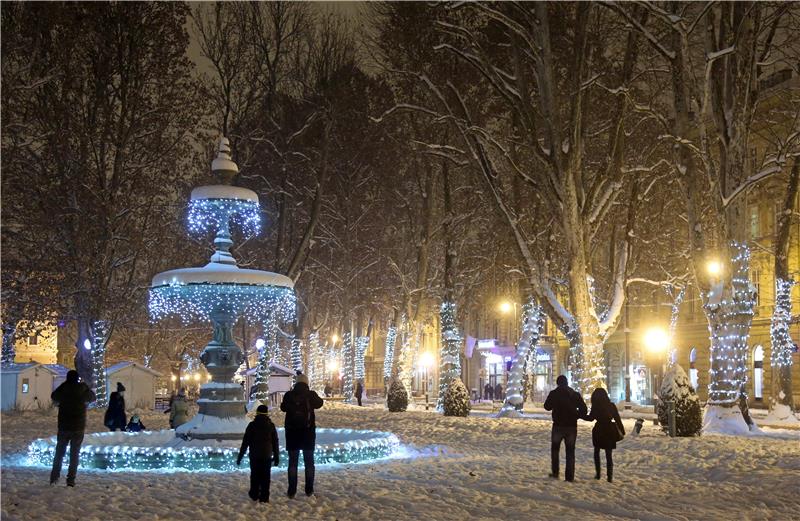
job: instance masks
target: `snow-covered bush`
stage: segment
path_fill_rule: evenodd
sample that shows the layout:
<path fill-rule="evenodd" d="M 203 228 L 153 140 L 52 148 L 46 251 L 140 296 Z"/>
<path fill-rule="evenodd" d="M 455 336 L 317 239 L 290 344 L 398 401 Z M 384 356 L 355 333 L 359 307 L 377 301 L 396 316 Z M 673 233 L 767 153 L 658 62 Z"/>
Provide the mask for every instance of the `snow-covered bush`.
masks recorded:
<path fill-rule="evenodd" d="M 445 391 L 443 403 L 443 412 L 444 416 L 452 416 L 467 417 L 470 411 L 470 404 L 468 392 L 464 384 L 460 378 L 452 378 Z"/>
<path fill-rule="evenodd" d="M 408 404 L 408 396 L 404 386 L 399 378 L 395 378 L 392 382 L 387 397 L 387 407 L 390 412 L 399 412 L 406 411 Z"/>
<path fill-rule="evenodd" d="M 687 376 L 681 365 L 675 364 L 666 372 L 662 383 L 656 408 L 657 415 L 664 431 L 669 430 L 667 401 L 675 402 L 676 426 L 676 436 L 695 436 L 700 434 L 702 427 L 702 412 L 699 399 Z"/>

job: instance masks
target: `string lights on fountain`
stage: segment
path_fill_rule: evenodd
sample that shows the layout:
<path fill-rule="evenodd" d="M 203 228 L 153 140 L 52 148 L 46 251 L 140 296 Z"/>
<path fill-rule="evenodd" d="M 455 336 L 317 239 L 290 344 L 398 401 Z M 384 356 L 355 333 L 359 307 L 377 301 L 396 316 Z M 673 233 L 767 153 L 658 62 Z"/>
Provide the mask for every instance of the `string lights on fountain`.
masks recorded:
<path fill-rule="evenodd" d="M 530 352 L 536 350 L 542 326 L 543 316 L 541 308 L 532 302 L 527 302 L 523 307 L 523 329 L 518 343 L 507 386 L 504 404 L 498 416 L 503 417 L 510 417 L 519 416 L 524 403 L 523 393 L 526 361 Z"/>
<path fill-rule="evenodd" d="M 730 405 L 735 403 L 741 394 L 745 383 L 749 350 L 748 344 L 750 327 L 754 313 L 755 301 L 755 290 L 748 277 L 750 254 L 749 250 L 745 245 L 734 242 L 730 245 L 734 254 L 731 260 L 731 274 L 730 285 L 721 279 L 715 281 L 705 298 L 704 306 L 709 320 L 710 345 L 709 394 L 708 404 L 713 405 Z"/>
<path fill-rule="evenodd" d="M 242 232 L 244 238 L 249 238 L 260 234 L 261 228 L 260 208 L 257 202 L 246 200 L 229 200 L 202 199 L 190 201 L 187 222 L 187 229 L 194 235 L 203 235 L 209 230 L 215 231 L 225 222 L 235 224 Z"/>
<path fill-rule="evenodd" d="M 235 471 L 242 469 L 236 465 L 239 446 L 189 446 L 177 448 L 163 445 L 175 437 L 172 431 L 154 431 L 145 433 L 97 433 L 88 435 L 80 451 L 79 459 L 82 468 L 98 469 L 116 471 L 179 472 Z M 315 461 L 316 465 L 357 463 L 388 457 L 400 448 L 400 440 L 393 433 L 376 431 L 360 431 L 349 429 L 317 429 L 318 439 L 326 437 L 343 440 L 330 443 L 318 443 L 315 449 Z M 34 440 L 28 447 L 26 463 L 30 466 L 51 467 L 54 456 L 56 437 Z M 120 438 L 131 443 L 143 443 L 150 437 L 157 446 L 140 446 L 112 443 Z M 284 468 L 288 462 L 288 454 L 285 449 L 285 444 L 281 443 L 281 463 Z"/>
<path fill-rule="evenodd" d="M 442 334 L 442 340 L 440 356 L 439 385 L 437 403 L 437 411 L 443 411 L 444 396 L 447 388 L 454 378 L 460 378 L 461 371 L 460 362 L 460 357 L 462 338 L 459 332 L 456 320 L 456 306 L 454 302 L 448 301 L 443 301 L 440 307 L 440 318 Z"/>
<path fill-rule="evenodd" d="M 795 281 L 778 278 L 776 282 L 775 307 L 770 328 L 771 346 L 770 364 L 773 369 L 779 369 L 792 366 L 793 362 L 792 355 L 795 347 L 790 335 L 791 311 L 791 292 Z"/>

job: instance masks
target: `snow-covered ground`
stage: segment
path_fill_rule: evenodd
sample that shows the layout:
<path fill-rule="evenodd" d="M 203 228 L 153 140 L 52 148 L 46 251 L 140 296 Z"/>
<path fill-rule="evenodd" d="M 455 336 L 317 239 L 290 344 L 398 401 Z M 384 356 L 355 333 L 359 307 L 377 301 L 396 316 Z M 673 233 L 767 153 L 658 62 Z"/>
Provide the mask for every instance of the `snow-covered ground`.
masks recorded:
<path fill-rule="evenodd" d="M 431 412 L 388 413 L 377 407 L 360 408 L 328 403 L 318 414 L 319 426 L 393 431 L 409 449 L 398 458 L 367 464 L 317 467 L 316 497 L 285 498 L 286 471 L 274 471 L 270 505 L 253 504 L 247 497 L 248 477 L 247 472 L 161 474 L 79 471 L 76 489 L 49 486 L 47 470 L 10 467 L 11 455 L 22 453 L 32 439 L 54 434 L 55 412 L 2 415 L 2 520 L 202 520 L 297 519 L 320 520 L 429 520 L 670 519 L 716 519 L 777 520 L 800 519 L 800 431 L 764 429 L 764 435 L 749 437 L 715 436 L 670 439 L 648 423 L 639 437 L 627 437 L 615 452 L 615 483 L 594 480 L 589 423 L 579 426 L 576 480 L 573 484 L 549 479 L 549 422 L 536 418 L 498 420 L 484 415 L 465 418 L 445 418 Z M 147 414 L 142 419 L 149 428 L 166 428 L 167 415 Z M 102 431 L 100 413 L 91 413 L 89 430 Z M 634 420 L 625 420 L 630 432 Z"/>

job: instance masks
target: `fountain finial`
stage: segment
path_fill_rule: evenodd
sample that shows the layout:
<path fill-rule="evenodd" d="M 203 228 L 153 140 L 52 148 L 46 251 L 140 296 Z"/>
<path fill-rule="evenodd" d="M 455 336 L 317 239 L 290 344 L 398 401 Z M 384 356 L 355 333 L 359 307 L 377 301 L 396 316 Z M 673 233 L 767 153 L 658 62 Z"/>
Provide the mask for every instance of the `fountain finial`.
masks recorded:
<path fill-rule="evenodd" d="M 229 140 L 223 135 L 221 135 L 216 158 L 212 162 L 211 169 L 213 174 L 218 177 L 222 184 L 230 185 L 239 172 L 238 165 L 232 160 L 230 144 Z"/>

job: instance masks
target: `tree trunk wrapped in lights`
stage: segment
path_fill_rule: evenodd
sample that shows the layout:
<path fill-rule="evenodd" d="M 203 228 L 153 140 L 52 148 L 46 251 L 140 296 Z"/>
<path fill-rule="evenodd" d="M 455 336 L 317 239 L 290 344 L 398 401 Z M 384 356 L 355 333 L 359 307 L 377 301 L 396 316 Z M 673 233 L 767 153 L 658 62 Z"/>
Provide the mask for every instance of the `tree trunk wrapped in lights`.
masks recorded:
<path fill-rule="evenodd" d="M 536 349 L 541 329 L 543 316 L 541 308 L 528 301 L 523 307 L 523 323 L 522 334 L 519 339 L 508 382 L 504 404 L 497 417 L 520 417 L 524 402 L 523 391 L 526 363 L 531 351 Z"/>
<path fill-rule="evenodd" d="M 264 324 L 264 330 L 265 342 L 259 353 L 259 357 L 254 384 L 256 389 L 254 394 L 250 398 L 257 403 L 267 404 L 269 396 L 269 384 L 270 374 L 269 365 L 272 359 L 274 351 L 274 347 L 277 340 L 277 323 L 272 316 Z"/>
<path fill-rule="evenodd" d="M 355 344 L 354 365 L 354 381 L 362 384 L 362 389 L 366 389 L 365 380 L 365 362 L 364 357 L 369 344 L 369 336 L 360 336 L 356 338 Z"/>
<path fill-rule="evenodd" d="M 4 323 L 2 327 L 2 358 L 0 362 L 0 365 L 5 366 L 14 363 L 15 357 L 16 323 Z"/>
<path fill-rule="evenodd" d="M 776 279 L 775 306 L 771 321 L 770 333 L 771 341 L 771 351 L 770 362 L 772 369 L 772 396 L 770 406 L 771 414 L 790 420 L 794 409 L 791 373 L 792 369 L 794 344 L 790 335 L 791 307 L 791 290 L 795 283 L 791 280 Z"/>
<path fill-rule="evenodd" d="M 462 339 L 456 323 L 455 313 L 456 309 L 455 303 L 446 301 L 441 304 L 440 313 L 442 339 L 440 357 L 439 386 L 437 404 L 437 410 L 442 411 L 445 393 L 452 380 L 456 379 L 460 379 L 461 372 L 460 357 Z"/>
<path fill-rule="evenodd" d="M 108 337 L 108 326 L 105 321 L 97 320 L 92 322 L 91 333 L 91 348 L 93 364 L 94 387 L 96 398 L 93 406 L 97 408 L 105 408 L 108 404 L 108 398 L 106 386 L 105 354 Z"/>
<path fill-rule="evenodd" d="M 302 342 L 299 338 L 293 337 L 291 340 L 291 362 L 293 371 L 297 374 L 297 372 L 302 372 L 303 367 L 302 362 Z"/>
<path fill-rule="evenodd" d="M 342 377 L 343 395 L 344 401 L 349 403 L 353 401 L 354 393 L 354 343 L 353 336 L 349 331 L 343 335 L 342 354 L 342 366 L 341 371 Z"/>
<path fill-rule="evenodd" d="M 385 385 L 387 384 L 392 375 L 392 372 L 394 360 L 394 354 L 397 337 L 397 328 L 394 326 L 390 326 L 387 330 L 385 345 L 385 352 L 383 373 Z"/>
<path fill-rule="evenodd" d="M 319 393 L 323 393 L 325 385 L 324 373 L 325 365 L 324 347 L 319 341 L 319 332 L 314 332 L 309 335 L 308 346 L 309 344 L 308 356 L 309 378 L 310 388 Z"/>
<path fill-rule="evenodd" d="M 406 391 L 409 403 L 412 403 L 412 393 L 413 371 L 416 356 L 418 335 L 416 333 L 417 327 L 407 323 L 402 334 L 403 340 L 399 356 L 398 365 L 398 377 L 403 386 Z"/>
<path fill-rule="evenodd" d="M 731 250 L 734 254 L 730 264 L 730 276 L 717 280 L 706 297 L 705 310 L 709 324 L 710 340 L 710 350 L 709 389 L 707 406 L 704 421 L 704 432 L 730 432 L 735 425 L 735 431 L 748 432 L 748 425 L 741 419 L 742 413 L 736 408 L 745 385 L 749 351 L 748 340 L 755 302 L 755 291 L 749 280 L 749 265 L 750 253 L 748 248 L 742 244 L 732 243 Z"/>

